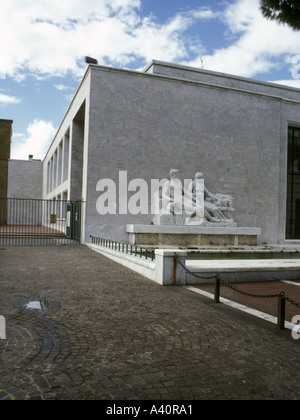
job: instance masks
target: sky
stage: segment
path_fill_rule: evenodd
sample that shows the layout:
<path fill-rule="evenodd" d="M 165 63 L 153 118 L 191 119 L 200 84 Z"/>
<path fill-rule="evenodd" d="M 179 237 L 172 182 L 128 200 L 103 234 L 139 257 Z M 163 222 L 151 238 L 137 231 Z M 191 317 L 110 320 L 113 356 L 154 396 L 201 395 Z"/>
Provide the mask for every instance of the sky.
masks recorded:
<path fill-rule="evenodd" d="M 86 70 L 85 56 L 95 57 L 101 65 L 140 71 L 153 59 L 201 68 L 300 88 L 300 31 L 294 31 L 286 25 L 265 19 L 259 9 L 259 0 L 63 0 L 0 0 L 1 5 L 0 26 L 0 119 L 14 120 L 11 159 L 26 159 L 31 154 L 37 159 L 43 159 L 68 108 Z"/>

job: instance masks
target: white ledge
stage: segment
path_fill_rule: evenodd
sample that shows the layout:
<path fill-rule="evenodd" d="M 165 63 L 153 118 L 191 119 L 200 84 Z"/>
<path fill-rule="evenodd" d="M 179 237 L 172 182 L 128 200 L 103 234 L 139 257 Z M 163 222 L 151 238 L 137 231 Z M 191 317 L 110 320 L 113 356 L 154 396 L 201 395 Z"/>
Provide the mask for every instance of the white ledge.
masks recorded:
<path fill-rule="evenodd" d="M 142 233 L 149 234 L 184 234 L 207 235 L 252 235 L 256 236 L 261 235 L 261 229 L 253 227 L 241 227 L 201 226 L 188 226 L 166 225 L 144 225 L 128 224 L 126 228 L 127 233 L 131 233 L 142 234 Z"/>

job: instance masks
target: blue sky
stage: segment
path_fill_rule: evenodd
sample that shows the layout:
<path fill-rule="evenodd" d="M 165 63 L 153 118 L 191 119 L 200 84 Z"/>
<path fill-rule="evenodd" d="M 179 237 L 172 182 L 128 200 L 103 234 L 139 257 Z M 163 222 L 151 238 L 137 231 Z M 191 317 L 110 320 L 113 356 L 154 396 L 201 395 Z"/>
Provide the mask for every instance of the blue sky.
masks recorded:
<path fill-rule="evenodd" d="M 188 65 L 250 78 L 284 84 L 300 88 L 300 31 L 294 31 L 286 25 L 281 25 L 263 18 L 259 9 L 259 0 L 38 0 L 10 0 L 1 4 L 0 27 L 0 119 L 13 119 L 12 158 L 27 159 L 29 154 L 42 159 L 58 128 L 86 69 L 84 57 L 88 55 L 97 58 L 100 64 L 122 68 L 141 70 L 153 59 Z"/>

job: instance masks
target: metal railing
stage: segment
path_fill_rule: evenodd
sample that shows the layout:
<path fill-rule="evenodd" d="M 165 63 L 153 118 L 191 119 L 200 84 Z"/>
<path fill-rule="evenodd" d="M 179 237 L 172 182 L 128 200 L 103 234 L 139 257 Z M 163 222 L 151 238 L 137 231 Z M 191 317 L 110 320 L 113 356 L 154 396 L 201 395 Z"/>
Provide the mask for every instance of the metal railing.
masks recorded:
<path fill-rule="evenodd" d="M 188 273 L 193 276 L 199 278 L 203 280 L 214 280 L 214 303 L 220 303 L 220 288 L 222 284 L 241 294 L 251 297 L 258 298 L 278 298 L 277 309 L 277 327 L 281 330 L 285 329 L 286 311 L 286 301 L 300 308 L 300 303 L 295 302 L 294 300 L 287 296 L 283 291 L 279 293 L 275 294 L 270 294 L 266 295 L 256 294 L 244 291 L 243 291 L 222 279 L 219 273 L 209 276 L 205 276 L 194 273 L 188 269 L 178 256 L 175 256 L 175 258 L 184 269 Z"/>
<path fill-rule="evenodd" d="M 91 241 L 92 239 L 92 244 L 99 245 L 106 248 L 116 251 L 134 256 L 148 260 L 155 261 L 155 249 L 143 246 L 131 244 L 129 243 L 107 239 L 90 235 Z"/>
<path fill-rule="evenodd" d="M 230 288 L 236 292 L 240 293 L 246 296 L 258 298 L 278 298 L 277 309 L 277 327 L 282 330 L 285 329 L 285 323 L 286 315 L 285 317 L 286 309 L 286 301 L 287 301 L 296 306 L 300 309 L 300 304 L 296 302 L 292 299 L 286 296 L 285 292 L 281 291 L 280 293 L 275 294 L 261 295 L 243 291 L 223 280 L 220 275 L 215 275 L 215 289 L 214 300 L 216 303 L 220 303 L 220 289 L 221 283 Z"/>
<path fill-rule="evenodd" d="M 0 198 L 0 246 L 35 246 L 48 245 L 71 244 L 76 244 L 80 243 L 81 210 L 81 203 L 58 200 L 26 199 L 18 198 Z"/>

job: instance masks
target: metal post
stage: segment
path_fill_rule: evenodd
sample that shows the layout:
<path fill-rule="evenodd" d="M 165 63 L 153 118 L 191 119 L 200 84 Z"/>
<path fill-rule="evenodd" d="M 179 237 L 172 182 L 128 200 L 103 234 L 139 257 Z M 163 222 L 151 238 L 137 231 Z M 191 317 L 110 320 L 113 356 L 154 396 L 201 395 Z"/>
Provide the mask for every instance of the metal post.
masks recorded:
<path fill-rule="evenodd" d="M 214 302 L 216 303 L 220 303 L 220 276 L 218 273 L 215 278 L 215 283 L 214 298 Z"/>
<path fill-rule="evenodd" d="M 278 298 L 278 307 L 277 322 L 277 326 L 280 330 L 284 330 L 285 328 L 285 301 L 286 301 L 284 292 L 281 292 Z"/>

